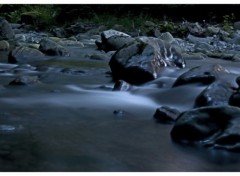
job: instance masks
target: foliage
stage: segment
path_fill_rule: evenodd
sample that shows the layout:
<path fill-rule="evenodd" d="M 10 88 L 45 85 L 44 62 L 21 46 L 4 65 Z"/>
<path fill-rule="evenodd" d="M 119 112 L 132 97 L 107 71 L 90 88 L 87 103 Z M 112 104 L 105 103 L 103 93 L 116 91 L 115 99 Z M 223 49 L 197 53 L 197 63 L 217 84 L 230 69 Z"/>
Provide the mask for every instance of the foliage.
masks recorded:
<path fill-rule="evenodd" d="M 34 26 L 38 27 L 43 25 L 47 27 L 48 26 L 53 25 L 55 24 L 54 17 L 58 12 L 56 8 L 52 5 L 21 5 L 18 9 L 11 12 L 6 13 L 5 16 L 7 20 L 13 23 L 21 21 L 21 17 L 24 16 L 30 16 L 35 20 L 32 22 Z"/>
<path fill-rule="evenodd" d="M 226 32 L 230 32 L 232 28 L 232 23 L 235 18 L 235 16 L 233 13 L 230 15 L 224 15 L 223 18 L 223 28 Z"/>

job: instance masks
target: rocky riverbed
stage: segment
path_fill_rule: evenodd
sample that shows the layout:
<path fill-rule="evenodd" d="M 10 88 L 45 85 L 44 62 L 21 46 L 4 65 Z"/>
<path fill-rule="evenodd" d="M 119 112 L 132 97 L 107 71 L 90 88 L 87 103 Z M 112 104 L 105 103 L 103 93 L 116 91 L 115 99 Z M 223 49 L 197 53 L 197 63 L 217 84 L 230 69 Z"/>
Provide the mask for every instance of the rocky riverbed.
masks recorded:
<path fill-rule="evenodd" d="M 7 171 L 239 171 L 240 155 L 240 111 L 239 90 L 240 44 L 238 40 L 240 36 L 237 23 L 231 34 L 225 31 L 219 26 L 203 26 L 198 23 L 183 23 L 189 33 L 183 38 L 174 37 L 170 32 L 160 33 L 154 23 L 146 22 L 152 32 L 143 34 L 109 29 L 103 27 L 75 24 L 66 29 L 58 28 L 48 32 L 29 31 L 26 26 L 19 24 L 11 24 L 1 18 L 0 68 L 0 171 Z"/>

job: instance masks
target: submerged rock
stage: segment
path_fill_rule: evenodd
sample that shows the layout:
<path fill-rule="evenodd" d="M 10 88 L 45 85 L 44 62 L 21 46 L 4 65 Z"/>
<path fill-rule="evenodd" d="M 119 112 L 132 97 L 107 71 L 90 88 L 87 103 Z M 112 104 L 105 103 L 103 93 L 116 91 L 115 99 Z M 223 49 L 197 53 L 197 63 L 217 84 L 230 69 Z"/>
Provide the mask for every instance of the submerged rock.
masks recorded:
<path fill-rule="evenodd" d="M 192 68 L 188 71 L 179 76 L 173 85 L 173 87 L 174 87 L 187 84 L 194 83 L 210 84 L 218 78 L 219 78 L 220 74 L 223 73 L 229 73 L 229 71 L 225 68 L 222 66 L 218 64 L 213 64 L 215 65 L 210 64 L 212 65 L 207 65 L 199 66 Z"/>
<path fill-rule="evenodd" d="M 177 117 L 179 116 L 180 112 L 176 109 L 166 106 L 161 106 L 163 107 L 158 108 L 155 113 L 154 116 L 154 117 L 158 122 L 166 124 L 165 123 L 171 124 L 174 123 Z"/>
<path fill-rule="evenodd" d="M 240 152 L 240 108 L 235 107 L 231 106 L 216 106 L 214 107 L 207 107 L 190 110 L 183 113 L 178 117 L 174 126 L 171 132 L 171 136 L 174 141 L 179 142 L 200 144 L 201 145 L 216 148 L 226 149 L 228 150 Z"/>
<path fill-rule="evenodd" d="M 182 56 L 180 52 L 172 45 L 160 39 L 151 37 L 140 37 L 133 42 L 123 47 L 116 52 L 112 57 L 109 63 L 113 74 L 113 78 L 116 80 L 122 79 L 131 84 L 141 84 L 155 79 L 159 76 L 158 74 L 161 68 L 170 66 L 182 68 L 185 67 L 185 61 Z"/>
<path fill-rule="evenodd" d="M 23 46 L 19 46 L 21 47 L 17 47 L 10 52 L 8 58 L 8 62 L 11 63 L 27 63 L 25 62 L 36 60 L 37 56 L 38 57 L 44 56 L 44 54 L 38 50 L 36 49 Z"/>

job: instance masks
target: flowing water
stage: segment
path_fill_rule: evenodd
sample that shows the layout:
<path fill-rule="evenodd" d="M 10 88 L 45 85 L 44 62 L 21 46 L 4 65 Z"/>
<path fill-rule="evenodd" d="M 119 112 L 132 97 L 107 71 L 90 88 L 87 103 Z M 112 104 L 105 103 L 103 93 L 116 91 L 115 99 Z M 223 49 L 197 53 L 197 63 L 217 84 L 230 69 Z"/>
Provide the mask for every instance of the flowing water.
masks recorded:
<path fill-rule="evenodd" d="M 195 84 L 170 88 L 177 77 L 191 67 L 203 64 L 220 63 L 232 72 L 227 79 L 234 81 L 239 72 L 239 63 L 213 59 L 203 60 L 193 60 L 187 62 L 188 68 L 181 70 L 166 68 L 162 70 L 162 77 L 144 85 L 135 87 L 129 92 L 122 92 L 112 91 L 114 84 L 107 72 L 110 70 L 106 61 L 92 61 L 82 58 L 78 61 L 84 66 L 76 67 L 77 54 L 68 60 L 64 58 L 56 58 L 44 61 L 37 61 L 31 64 L 35 69 L 23 69 L 11 71 L 19 65 L 6 64 L 6 54 L 1 54 L 0 79 L 0 171 L 160 171 L 239 171 L 240 159 L 240 154 L 219 150 L 179 144 L 172 142 L 170 134 L 173 125 L 165 125 L 157 123 L 152 117 L 157 107 L 165 105 L 184 111 L 192 108 L 196 97 L 206 86 Z M 26 86 L 13 86 L 7 85 L 18 75 L 39 75 L 40 84 Z M 62 68 L 68 68 L 74 64 L 76 70 L 61 71 Z"/>

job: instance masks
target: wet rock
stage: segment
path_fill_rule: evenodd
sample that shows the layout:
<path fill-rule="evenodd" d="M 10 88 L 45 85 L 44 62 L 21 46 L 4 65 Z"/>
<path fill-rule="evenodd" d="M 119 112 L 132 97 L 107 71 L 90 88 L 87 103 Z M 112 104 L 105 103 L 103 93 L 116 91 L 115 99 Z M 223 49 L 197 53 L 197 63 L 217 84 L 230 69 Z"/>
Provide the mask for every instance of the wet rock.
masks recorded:
<path fill-rule="evenodd" d="M 46 55 L 55 56 L 67 56 L 71 55 L 69 53 L 64 47 L 57 43 L 52 40 L 48 39 L 49 38 L 45 38 L 40 41 L 40 48 L 39 46 L 40 51 L 43 51 L 41 52 L 48 54 Z"/>
<path fill-rule="evenodd" d="M 199 96 L 196 98 L 194 107 L 197 108 L 197 107 L 212 106 L 228 105 L 229 99 L 233 92 L 233 87 L 229 82 L 225 81 L 217 81 L 213 83 L 201 92 Z"/>
<path fill-rule="evenodd" d="M 153 80 L 158 77 L 158 74 L 161 68 L 169 66 L 178 67 L 182 68 L 185 67 L 185 61 L 182 57 L 181 52 L 177 51 L 175 47 L 167 43 L 162 40 L 157 38 L 147 37 L 140 37 L 133 42 L 125 46 L 117 51 L 112 57 L 109 63 L 113 74 L 113 78 L 116 80 L 123 80 L 131 84 L 141 84 Z"/>
<path fill-rule="evenodd" d="M 17 78 L 9 83 L 9 85 L 31 85 L 39 83 L 38 77 L 36 76 L 21 76 Z"/>
<path fill-rule="evenodd" d="M 8 62 L 11 63 L 25 63 L 29 61 L 32 61 L 39 57 L 44 56 L 44 54 L 38 50 L 36 49 L 23 46 L 19 46 L 21 47 L 17 47 L 10 52 L 8 56 Z"/>
<path fill-rule="evenodd" d="M 122 32 L 121 32 L 114 30 L 111 29 L 111 30 L 104 31 L 101 35 L 101 41 L 96 41 L 96 45 L 97 45 L 99 49 L 104 50 L 105 52 L 117 50 L 119 49 L 124 45 L 128 43 L 132 42 L 136 39 L 130 37 L 129 35 Z"/>
<path fill-rule="evenodd" d="M 0 51 L 5 51 L 9 50 L 10 45 L 9 45 L 8 41 L 4 40 L 1 40 L 0 43 Z"/>
<path fill-rule="evenodd" d="M 193 68 L 179 76 L 173 85 L 173 87 L 174 87 L 187 84 L 194 83 L 210 84 L 214 81 L 219 78 L 219 74 L 225 73 L 229 73 L 229 71 L 225 68 L 222 66 L 218 64 L 210 64 L 208 65 L 198 66 Z"/>
<path fill-rule="evenodd" d="M 179 115 L 180 113 L 177 109 L 166 106 L 161 106 L 163 107 L 158 108 L 155 113 L 154 116 L 154 117 L 158 122 L 162 123 L 166 124 L 164 123 L 170 124 L 174 123 L 176 119 Z"/>
<path fill-rule="evenodd" d="M 8 22 L 8 21 L 2 18 L 0 18 L 0 40 L 5 40 L 14 39 L 14 31 L 13 31 L 11 26 Z"/>
<path fill-rule="evenodd" d="M 129 91 L 130 90 L 132 86 L 128 83 L 122 80 L 118 80 L 115 84 L 113 90 L 114 91 Z"/>
<path fill-rule="evenodd" d="M 218 148 L 240 152 L 240 108 L 235 107 L 231 106 L 217 106 L 215 107 L 207 107 L 190 110 L 183 113 L 178 117 L 174 126 L 171 132 L 171 136 L 174 141 L 188 143 L 193 143 L 202 145 L 208 147 Z"/>

